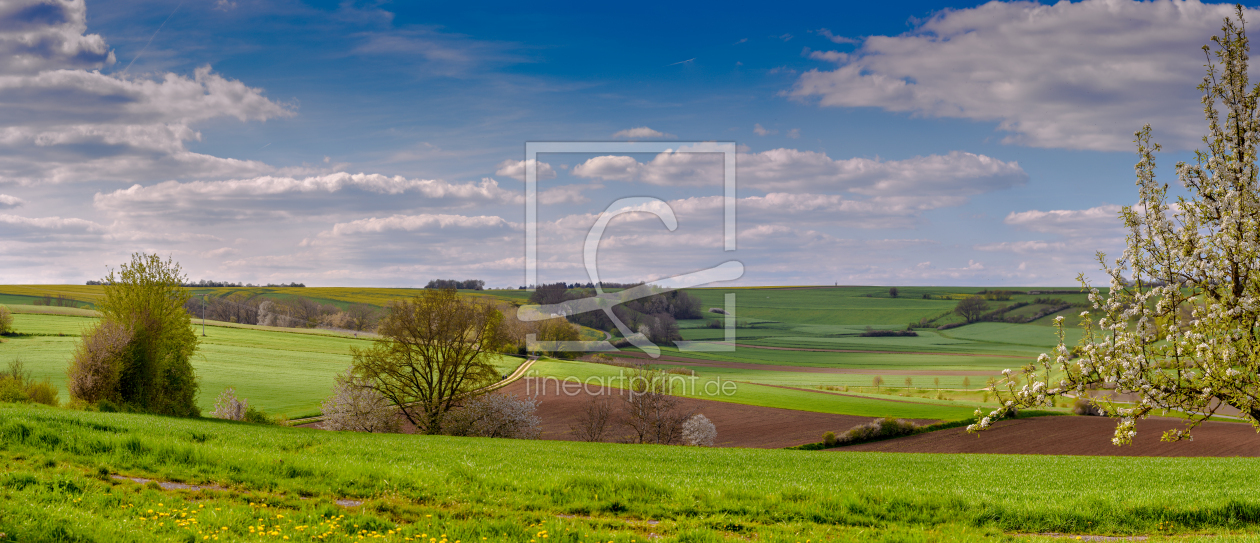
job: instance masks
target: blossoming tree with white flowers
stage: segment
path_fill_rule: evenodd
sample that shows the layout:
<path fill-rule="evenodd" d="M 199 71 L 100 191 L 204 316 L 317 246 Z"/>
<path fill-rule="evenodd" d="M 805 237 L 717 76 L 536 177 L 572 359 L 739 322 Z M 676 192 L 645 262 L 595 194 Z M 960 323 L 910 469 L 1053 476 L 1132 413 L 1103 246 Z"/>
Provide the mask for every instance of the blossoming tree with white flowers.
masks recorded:
<path fill-rule="evenodd" d="M 968 431 L 982 431 L 1019 408 L 1047 405 L 1055 395 L 1080 395 L 1091 389 L 1109 389 L 1114 400 L 1123 397 L 1126 403 L 1100 402 L 1106 415 L 1118 419 L 1113 444 L 1131 444 L 1137 419 L 1174 410 L 1187 416 L 1186 428 L 1166 431 L 1164 441 L 1190 439 L 1190 430 L 1229 405 L 1260 430 L 1260 188 L 1258 184 L 1257 145 L 1260 140 L 1260 85 L 1248 88 L 1248 46 L 1241 7 L 1237 7 L 1236 20 L 1226 18 L 1221 36 L 1212 37 L 1217 48 L 1202 47 L 1208 58 L 1207 73 L 1199 87 L 1209 131 L 1204 140 L 1208 151 L 1196 151 L 1195 164 L 1177 163 L 1176 173 L 1190 196 L 1170 201 L 1167 185 L 1155 181 L 1155 154 L 1161 147 L 1152 141 L 1149 124 L 1135 134 L 1139 159 L 1136 168 L 1139 203 L 1120 212 L 1128 232 L 1125 252 L 1109 265 L 1102 252 L 1097 257 L 1110 278 L 1110 290 L 1104 296 L 1081 275 L 1077 278 L 1088 291 L 1093 310 L 1081 313 L 1084 336 L 1074 354 L 1065 344 L 1062 317 L 1056 319 L 1060 341 L 1053 356 L 1044 354 L 1018 372 L 1004 371 L 1006 376 L 992 387 L 1003 405 L 986 416 L 980 410 Z"/>

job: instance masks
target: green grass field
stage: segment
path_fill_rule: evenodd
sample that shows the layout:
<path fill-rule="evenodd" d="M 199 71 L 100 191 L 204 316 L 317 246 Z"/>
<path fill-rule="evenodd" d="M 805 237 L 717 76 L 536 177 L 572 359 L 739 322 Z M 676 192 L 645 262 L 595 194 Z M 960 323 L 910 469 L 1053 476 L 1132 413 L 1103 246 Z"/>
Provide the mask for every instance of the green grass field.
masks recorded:
<path fill-rule="evenodd" d="M 205 420 L 186 420 L 130 414 L 96 413 L 0 404 L 0 492 L 0 538 L 6 541 L 202 541 L 206 540 L 435 541 L 633 542 L 804 541 L 1054 541 L 1036 533 L 1148 535 L 1155 541 L 1248 541 L 1260 526 L 1260 503 L 1252 484 L 1260 459 L 895 454 L 705 448 L 341 433 Z M 200 490 L 168 490 L 109 478 L 113 474 L 220 487 Z M 363 501 L 359 508 L 334 505 L 338 498 Z"/>
<path fill-rule="evenodd" d="M 320 403 L 330 394 L 335 376 L 350 366 L 350 346 L 366 347 L 371 343 L 366 337 L 356 338 L 349 334 L 322 330 L 259 327 L 243 325 L 222 325 L 210 321 L 193 362 L 202 386 L 197 404 L 205 411 L 211 410 L 218 395 L 224 388 L 234 387 L 237 394 L 270 414 L 293 418 L 318 414 Z M 15 314 L 15 328 L 21 335 L 6 338 L 0 345 L 0 365 L 19 356 L 36 379 L 47 378 L 62 391 L 62 400 L 68 399 L 65 390 L 66 370 L 81 332 L 95 323 L 97 318 L 59 315 Z M 496 357 L 495 363 L 502 373 L 511 373 L 522 360 L 514 357 Z M 200 338 L 201 327 L 195 328 Z"/>
<path fill-rule="evenodd" d="M 745 381 L 736 382 L 724 374 L 702 374 L 694 379 L 683 376 L 675 377 L 675 395 L 750 405 L 848 415 L 943 420 L 961 420 L 971 416 L 977 404 L 962 404 L 913 399 L 913 403 L 872 398 L 864 398 L 767 386 Z M 581 382 L 604 383 L 620 388 L 626 388 L 630 374 L 626 368 L 592 363 L 554 360 L 544 360 L 536 363 L 530 368 L 529 376 Z M 730 382 L 731 394 L 723 393 L 722 381 Z"/>

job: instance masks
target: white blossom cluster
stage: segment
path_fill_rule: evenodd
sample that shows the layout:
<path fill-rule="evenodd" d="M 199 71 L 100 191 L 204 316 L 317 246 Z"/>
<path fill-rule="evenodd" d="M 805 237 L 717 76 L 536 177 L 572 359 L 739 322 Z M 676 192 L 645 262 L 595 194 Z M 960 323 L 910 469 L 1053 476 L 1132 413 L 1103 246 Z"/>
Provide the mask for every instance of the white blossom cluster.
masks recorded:
<path fill-rule="evenodd" d="M 1238 23 L 1227 19 L 1215 55 L 1202 84 L 1204 111 L 1209 124 L 1208 151 L 1196 151 L 1196 164 L 1179 163 L 1175 171 L 1193 197 L 1170 202 L 1166 185 L 1155 181 L 1155 154 L 1160 146 L 1152 142 L 1149 124 L 1135 134 L 1140 160 L 1136 166 L 1140 202 L 1121 211 L 1128 232 L 1125 252 L 1110 264 L 1101 253 L 1097 257 L 1111 280 L 1106 296 L 1080 276 L 1094 310 L 1081 313 L 1084 338 L 1073 352 L 1064 343 L 1063 316 L 1055 319 L 1060 341 L 1053 355 L 1044 354 L 1017 373 L 1007 369 L 1002 380 L 989 388 L 1002 399 L 1002 406 L 986 415 L 977 409 L 977 420 L 967 431 L 982 431 L 1017 408 L 1049 405 L 1050 397 L 1102 389 L 1126 398 L 1127 408 L 1109 400 L 1099 403 L 1107 416 L 1119 419 L 1112 442 L 1117 445 L 1130 444 L 1136 433 L 1136 421 L 1155 412 L 1178 411 L 1188 416 L 1187 429 L 1166 431 L 1164 441 L 1190 439 L 1189 431 L 1227 405 L 1238 409 L 1244 418 L 1260 429 L 1260 246 L 1260 186 L 1257 182 L 1257 144 L 1260 140 L 1260 86 L 1247 88 L 1247 41 L 1240 28 L 1242 12 L 1237 13 Z"/>
<path fill-rule="evenodd" d="M 210 415 L 211 417 L 228 420 L 243 421 L 248 410 L 248 400 L 241 398 L 237 398 L 234 388 L 228 387 L 223 390 L 217 399 L 214 410 Z"/>
<path fill-rule="evenodd" d="M 693 446 L 702 446 L 709 447 L 713 446 L 717 435 L 716 427 L 707 417 L 702 414 L 697 414 L 687 419 L 682 426 L 682 437 L 685 444 Z"/>
<path fill-rule="evenodd" d="M 369 386 L 363 378 L 354 375 L 351 368 L 336 378 L 332 396 L 325 400 L 320 406 L 323 417 L 322 427 L 327 430 L 369 432 L 397 432 L 399 411 L 379 392 Z"/>

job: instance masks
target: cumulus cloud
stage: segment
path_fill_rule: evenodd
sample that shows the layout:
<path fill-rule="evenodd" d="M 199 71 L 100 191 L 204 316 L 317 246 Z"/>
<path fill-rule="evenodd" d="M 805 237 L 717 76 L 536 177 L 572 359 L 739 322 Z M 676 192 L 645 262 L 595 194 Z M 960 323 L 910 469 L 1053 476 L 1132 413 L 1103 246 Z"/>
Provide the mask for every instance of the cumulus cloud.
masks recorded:
<path fill-rule="evenodd" d="M 845 191 L 871 197 L 887 203 L 923 209 L 963 204 L 970 196 L 1024 185 L 1028 176 L 1016 162 L 1007 162 L 983 155 L 956 151 L 945 155 L 933 155 L 896 161 L 863 158 L 833 159 L 822 153 L 781 148 L 758 153 L 742 153 L 737 156 L 738 174 L 741 186 L 769 192 L 826 192 Z M 650 162 L 642 163 L 630 156 L 603 156 L 591 158 L 573 168 L 573 174 L 580 177 L 612 181 L 639 181 L 657 185 L 682 186 L 720 186 L 723 180 L 722 154 L 706 153 L 691 153 L 681 150 L 657 154 Z"/>
<path fill-rule="evenodd" d="M 514 203 L 523 201 L 521 193 L 502 189 L 495 180 L 487 178 L 478 183 L 453 183 L 444 181 L 369 174 L 336 173 L 302 178 L 264 176 L 255 178 L 223 181 L 164 182 L 146 187 L 138 184 L 108 193 L 97 193 L 94 198 L 94 206 L 102 210 L 123 215 L 160 215 L 179 220 L 229 219 L 281 211 L 315 213 L 320 209 L 352 209 L 365 205 L 381 207 L 399 206 L 456 206 L 474 203 Z M 372 195 L 392 197 L 383 201 L 379 198 L 369 201 Z"/>
<path fill-rule="evenodd" d="M 0 4 L 0 73 L 36 73 L 43 70 L 65 68 L 97 69 L 116 63 L 115 55 L 100 35 L 87 33 L 85 0 L 13 0 Z"/>
<path fill-rule="evenodd" d="M 533 160 L 512 160 L 508 159 L 498 164 L 495 175 L 511 177 L 524 182 L 527 165 L 532 167 L 536 163 L 537 171 L 536 169 L 537 180 L 556 178 L 556 173 L 550 164 Z"/>
<path fill-rule="evenodd" d="M 759 124 L 755 124 L 753 131 L 756 135 L 761 136 L 774 135 L 778 133 L 778 130 L 769 130 L 765 128 Z"/>
<path fill-rule="evenodd" d="M 13 208 L 21 206 L 26 202 L 19 198 L 10 195 L 0 194 L 0 208 Z"/>
<path fill-rule="evenodd" d="M 495 229 L 520 230 L 521 226 L 496 216 L 470 216 L 439 214 L 423 214 L 419 215 L 398 215 L 382 218 L 370 218 L 335 224 L 330 232 L 334 236 L 345 236 L 369 234 L 383 234 L 393 232 L 416 232 L 421 231 L 438 232 L 450 229 L 477 230 Z"/>
<path fill-rule="evenodd" d="M 201 134 L 192 128 L 193 123 L 219 117 L 262 121 L 294 114 L 290 107 L 265 98 L 261 91 L 214 73 L 209 66 L 202 66 L 190 77 L 168 73 L 159 80 L 121 77 L 80 70 L 55 70 L 32 75 L 0 75 L 0 106 L 7 112 L 0 131 L 0 182 L 36 183 L 45 182 L 121 180 L 152 176 L 179 177 L 193 175 L 208 177 L 272 173 L 277 170 L 259 162 L 220 158 L 188 151 L 184 142 L 200 140 Z"/>
<path fill-rule="evenodd" d="M 277 169 L 255 161 L 226 159 L 188 151 L 185 143 L 202 139 L 194 124 L 211 119 L 230 117 L 243 121 L 261 121 L 294 115 L 292 106 L 267 99 L 261 90 L 214 73 L 210 66 L 198 67 L 191 76 L 168 73 L 142 77 L 100 73 L 97 69 L 115 60 L 101 36 L 86 33 L 86 6 L 82 0 L 20 0 L 0 4 L 0 108 L 0 183 L 34 184 L 43 182 L 104 181 L 189 177 L 216 178 L 282 173 Z"/>
<path fill-rule="evenodd" d="M 799 99 L 816 100 L 821 106 L 872 107 L 933 117 L 948 117 L 997 122 L 999 130 L 1008 132 L 1007 142 L 1039 147 L 1108 150 L 1132 150 L 1133 131 L 1150 121 L 1164 145 L 1184 149 L 1195 146 L 1204 127 L 1195 83 L 1203 77 L 1204 56 L 1200 48 L 1234 9 L 1230 5 L 1174 1 L 1087 0 L 1046 5 L 1029 2 L 990 2 L 971 9 L 945 10 L 902 36 L 868 36 L 853 54 L 819 53 L 811 57 L 840 63 L 835 70 L 812 70 L 802 74 L 789 94 Z"/>
<path fill-rule="evenodd" d="M 1016 242 L 1002 242 L 976 245 L 975 249 L 982 251 L 999 252 L 1012 252 L 1020 254 L 1052 252 L 1061 252 L 1069 249 L 1068 243 L 1062 242 L 1025 241 L 1020 241 Z"/>
<path fill-rule="evenodd" d="M 1003 220 L 1006 224 L 1035 232 L 1059 234 L 1067 237 L 1100 236 L 1113 236 L 1121 233 L 1123 224 L 1119 216 L 1121 205 L 1104 205 L 1082 210 L 1051 210 L 1047 211 L 1033 210 L 1021 212 L 1012 212 Z"/>
<path fill-rule="evenodd" d="M 619 139 L 677 139 L 676 135 L 671 134 L 658 131 L 645 126 L 622 130 L 614 133 L 611 137 Z"/>
<path fill-rule="evenodd" d="M 55 233 L 97 233 L 105 230 L 102 226 L 94 222 L 77 218 L 46 217 L 36 218 L 30 218 L 7 214 L 0 214 L 0 232 L 9 237 L 22 233 L 38 232 L 42 234 Z"/>
<path fill-rule="evenodd" d="M 723 181 L 723 155 L 719 153 L 689 153 L 685 147 L 675 151 L 669 151 L 657 154 L 649 163 L 639 163 L 634 157 L 610 155 L 594 157 L 572 168 L 572 174 L 579 177 L 612 181 L 639 181 L 654 185 L 669 186 L 694 186 L 721 185 Z"/>

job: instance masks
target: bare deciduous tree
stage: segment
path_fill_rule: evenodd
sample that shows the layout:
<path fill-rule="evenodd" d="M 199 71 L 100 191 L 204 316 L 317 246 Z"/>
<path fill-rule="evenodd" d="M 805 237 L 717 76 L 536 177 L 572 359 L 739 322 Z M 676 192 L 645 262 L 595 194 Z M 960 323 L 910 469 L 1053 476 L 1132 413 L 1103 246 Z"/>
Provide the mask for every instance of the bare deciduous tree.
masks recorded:
<path fill-rule="evenodd" d="M 349 329 L 357 331 L 368 331 L 374 329 L 379 319 L 379 313 L 378 309 L 370 305 L 364 304 L 352 304 L 345 310 L 348 327 Z"/>
<path fill-rule="evenodd" d="M 72 398 L 91 404 L 106 400 L 116 403 L 123 401 L 118 387 L 122 369 L 126 363 L 124 356 L 134 336 L 131 328 L 115 321 L 104 321 L 95 327 L 88 330 L 75 350 L 68 372 L 67 389 Z"/>
<path fill-rule="evenodd" d="M 587 405 L 578 419 L 573 422 L 570 427 L 570 433 L 579 440 L 591 442 L 598 442 L 602 440 L 613 420 L 613 409 L 611 400 L 598 395 L 592 395 Z"/>
<path fill-rule="evenodd" d="M 355 376 L 351 368 L 336 377 L 333 394 L 320 405 L 324 417 L 322 425 L 324 429 L 336 431 L 381 432 L 395 432 L 398 428 L 398 408 L 361 378 Z"/>
<path fill-rule="evenodd" d="M 673 382 L 668 374 L 658 371 L 641 369 L 635 371 L 630 379 L 629 389 L 622 393 L 624 422 L 631 432 L 630 439 L 636 443 L 670 444 L 679 442 L 682 434 L 682 425 L 690 417 L 690 413 L 681 413 L 678 408 L 678 398 L 673 395 Z"/>

